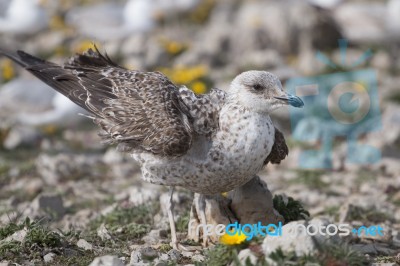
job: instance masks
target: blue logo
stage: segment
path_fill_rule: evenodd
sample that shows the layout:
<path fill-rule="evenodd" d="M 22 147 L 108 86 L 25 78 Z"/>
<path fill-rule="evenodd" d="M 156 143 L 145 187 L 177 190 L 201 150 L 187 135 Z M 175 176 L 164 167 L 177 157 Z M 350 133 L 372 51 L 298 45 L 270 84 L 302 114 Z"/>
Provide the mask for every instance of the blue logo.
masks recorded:
<path fill-rule="evenodd" d="M 288 93 L 301 97 L 305 105 L 301 110 L 294 108 L 289 108 L 293 137 L 296 141 L 306 142 L 316 147 L 311 150 L 303 150 L 300 156 L 299 167 L 304 168 L 332 168 L 332 153 L 334 140 L 339 138 L 346 139 L 347 147 L 346 162 L 358 164 L 371 164 L 380 160 L 381 154 L 377 148 L 364 144 L 360 141 L 361 137 L 370 132 L 381 130 L 381 121 L 377 83 L 376 71 L 372 69 L 356 69 L 373 55 L 369 49 L 354 62 L 347 62 L 347 40 L 339 40 L 341 64 L 337 65 L 321 52 L 317 53 L 316 58 L 330 68 L 337 72 L 330 74 L 309 77 L 293 78 L 287 81 L 286 85 Z M 343 69 L 355 69 L 349 71 L 343 72 Z"/>

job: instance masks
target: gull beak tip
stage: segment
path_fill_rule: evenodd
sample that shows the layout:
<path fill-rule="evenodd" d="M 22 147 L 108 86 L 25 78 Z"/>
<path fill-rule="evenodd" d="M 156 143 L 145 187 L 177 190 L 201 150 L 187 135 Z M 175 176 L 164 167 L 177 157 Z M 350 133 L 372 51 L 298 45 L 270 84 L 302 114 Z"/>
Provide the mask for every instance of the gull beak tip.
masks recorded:
<path fill-rule="evenodd" d="M 288 101 L 291 106 L 299 108 L 303 108 L 304 106 L 304 102 L 297 96 L 291 96 L 290 98 L 289 96 L 289 101 Z"/>

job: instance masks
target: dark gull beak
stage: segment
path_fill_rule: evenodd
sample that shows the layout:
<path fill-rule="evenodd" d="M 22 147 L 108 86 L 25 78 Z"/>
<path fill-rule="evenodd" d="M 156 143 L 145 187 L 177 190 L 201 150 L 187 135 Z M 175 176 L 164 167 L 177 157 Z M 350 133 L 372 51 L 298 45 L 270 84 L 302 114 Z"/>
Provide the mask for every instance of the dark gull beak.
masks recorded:
<path fill-rule="evenodd" d="M 291 106 L 300 108 L 304 106 L 304 102 L 297 96 L 291 95 L 292 94 L 288 94 L 280 97 L 273 97 L 280 100 L 286 103 L 287 104 L 291 105 Z"/>

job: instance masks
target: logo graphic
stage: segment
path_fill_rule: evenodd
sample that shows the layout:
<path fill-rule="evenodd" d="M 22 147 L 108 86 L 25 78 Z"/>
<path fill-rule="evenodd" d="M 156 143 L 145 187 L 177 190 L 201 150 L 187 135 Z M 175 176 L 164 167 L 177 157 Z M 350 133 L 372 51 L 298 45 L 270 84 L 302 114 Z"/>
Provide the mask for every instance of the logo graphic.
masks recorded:
<path fill-rule="evenodd" d="M 332 157 L 333 141 L 337 138 L 345 138 L 347 142 L 347 155 L 346 159 L 347 163 L 370 164 L 377 162 L 381 157 L 380 151 L 374 147 L 362 144 L 359 139 L 367 133 L 381 129 L 381 119 L 380 115 L 376 73 L 373 69 L 360 69 L 341 72 L 340 69 L 354 69 L 358 67 L 373 55 L 369 49 L 354 62 L 347 62 L 347 40 L 339 40 L 341 64 L 337 65 L 321 52 L 317 53 L 316 58 L 330 68 L 337 71 L 336 73 L 321 75 L 312 77 L 292 78 L 286 82 L 287 92 L 300 96 L 306 105 L 300 111 L 295 108 L 289 108 L 293 137 L 296 140 L 313 144 L 319 148 L 312 150 L 304 150 L 300 156 L 299 167 L 304 168 L 332 168 Z"/>

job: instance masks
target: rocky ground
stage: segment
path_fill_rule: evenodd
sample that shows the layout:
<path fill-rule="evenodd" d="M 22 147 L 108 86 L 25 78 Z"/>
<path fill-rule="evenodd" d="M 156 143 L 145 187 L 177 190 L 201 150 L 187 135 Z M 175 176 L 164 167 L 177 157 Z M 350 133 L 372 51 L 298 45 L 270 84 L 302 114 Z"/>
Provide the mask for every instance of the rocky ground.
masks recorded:
<path fill-rule="evenodd" d="M 384 231 L 384 236 L 359 235 L 327 237 L 319 233 L 313 237 L 297 236 L 289 238 L 259 237 L 234 245 L 215 244 L 207 248 L 201 247 L 201 243 L 188 239 L 188 224 L 194 197 L 193 193 L 179 188 L 174 197 L 177 228 L 182 244 L 189 248 L 185 251 L 171 250 L 169 226 L 166 211 L 167 188 L 148 184 L 141 181 L 139 168 L 128 155 L 116 152 L 115 148 L 102 145 L 92 122 L 74 114 L 50 123 L 44 122 L 35 127 L 16 119 L 16 113 L 26 105 L 18 105 L 17 112 L 0 100 L 0 265 L 249 265 L 400 265 L 400 110 L 399 77 L 400 61 L 397 57 L 396 41 L 382 42 L 387 36 L 395 36 L 386 25 L 386 4 L 377 0 L 373 9 L 369 9 L 371 1 L 349 1 L 334 8 L 322 9 L 301 1 L 221 1 L 204 0 L 197 8 L 177 14 L 165 12 L 157 20 L 157 26 L 151 31 L 116 40 L 104 40 L 97 43 L 113 58 L 126 67 L 145 70 L 161 70 L 178 84 L 185 84 L 198 93 L 202 93 L 212 86 L 224 88 L 237 73 L 250 69 L 264 69 L 277 74 L 283 82 L 298 76 L 312 76 L 350 70 L 348 66 L 342 66 L 333 71 L 314 58 L 319 49 L 335 62 L 340 62 L 340 50 L 337 46 L 337 39 L 345 37 L 349 40 L 348 60 L 356 59 L 369 47 L 374 55 L 356 69 L 372 68 L 376 71 L 382 127 L 375 132 L 360 135 L 360 141 L 372 145 L 380 150 L 382 157 L 377 163 L 362 165 L 352 164 L 347 161 L 347 142 L 341 137 L 334 140 L 332 155 L 332 169 L 307 170 L 300 167 L 301 152 L 312 147 L 321 147 L 321 142 L 300 142 L 296 134 L 321 134 L 310 120 L 304 119 L 306 127 L 297 131 L 291 128 L 288 110 L 277 111 L 273 116 L 273 121 L 285 134 L 290 151 L 288 157 L 279 165 L 269 165 L 258 175 L 268 186 L 263 193 L 272 193 L 269 203 L 281 216 L 284 233 L 297 224 L 332 224 L 346 223 L 354 227 L 380 225 Z M 32 36 L 20 36 L 0 35 L 0 45 L 8 49 L 19 48 L 58 62 L 75 52 L 81 51 L 91 46 L 91 39 L 65 23 L 66 12 L 79 2 L 92 6 L 94 1 L 60 1 L 60 5 L 47 7 L 53 18 L 48 28 Z M 7 84 L 25 77 L 22 71 L 5 59 L 0 58 L 2 92 Z M 235 196 L 229 193 L 223 196 L 236 214 L 252 208 L 245 204 L 234 206 Z M 354 5 L 359 5 L 362 12 L 352 16 L 347 15 Z M 369 155 L 361 151 L 359 157 Z M 44 110 L 35 110 L 39 115 Z"/>
<path fill-rule="evenodd" d="M 330 239 L 319 244 L 304 245 L 310 240 L 303 237 L 283 238 L 279 243 L 274 239 L 257 239 L 237 245 L 227 246 L 220 244 L 207 249 L 201 248 L 200 244 L 186 240 L 190 209 L 194 194 L 180 189 L 175 195 L 178 232 L 184 244 L 193 245 L 194 250 L 177 252 L 171 249 L 168 220 L 165 209 L 165 200 L 168 196 L 166 188 L 141 182 L 138 168 L 129 157 L 115 152 L 113 147 L 106 150 L 102 145 L 88 147 L 77 141 L 71 142 L 64 137 L 70 133 L 66 130 L 59 135 L 45 135 L 43 142 L 54 148 L 35 151 L 23 147 L 7 152 L 7 158 L 3 158 L 1 169 L 1 181 L 2 187 L 1 200 L 0 255 L 4 264 L 14 262 L 24 265 L 29 262 L 35 265 L 44 263 L 78 265 L 87 265 L 94 260 L 112 260 L 114 265 L 141 265 L 140 263 L 151 262 L 157 265 L 193 264 L 198 265 L 223 265 L 249 259 L 253 265 L 259 265 L 267 258 L 267 262 L 304 264 L 313 262 L 325 265 L 364 265 L 370 262 L 382 262 L 399 263 L 400 237 L 399 211 L 400 197 L 398 178 L 399 169 L 388 169 L 382 166 L 352 170 L 340 170 L 322 171 L 291 169 L 286 166 L 289 162 L 279 166 L 268 166 L 260 175 L 275 196 L 274 207 L 285 217 L 285 223 L 304 218 L 296 212 L 300 207 L 293 207 L 293 199 L 300 201 L 312 219 L 309 223 L 349 223 L 355 227 L 380 224 L 384 229 L 384 236 L 352 236 L 340 239 Z M 87 143 L 98 140 L 92 129 L 74 133 Z M 289 199 L 279 201 L 276 195 L 286 194 Z M 290 222 L 285 227 L 297 222 Z M 103 265 L 97 262 L 92 265 Z"/>

